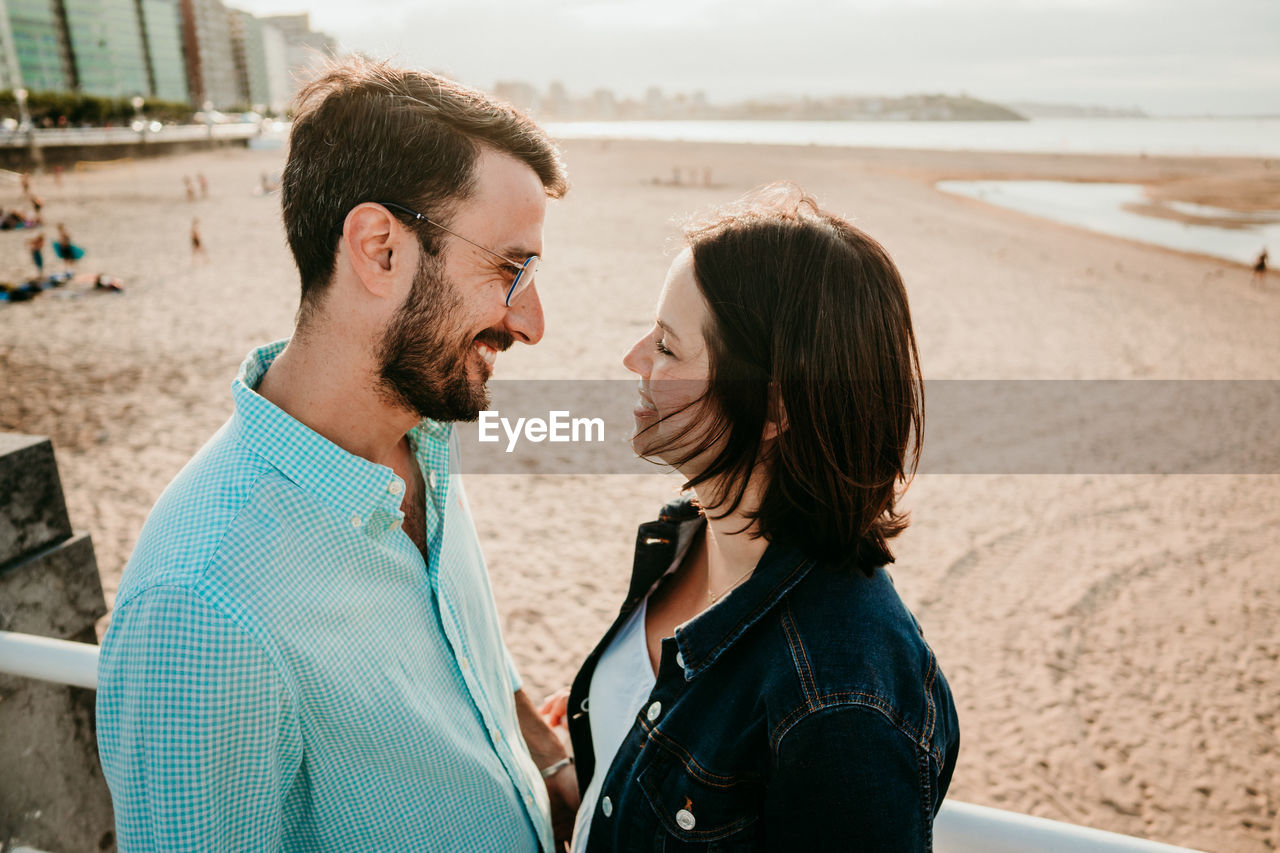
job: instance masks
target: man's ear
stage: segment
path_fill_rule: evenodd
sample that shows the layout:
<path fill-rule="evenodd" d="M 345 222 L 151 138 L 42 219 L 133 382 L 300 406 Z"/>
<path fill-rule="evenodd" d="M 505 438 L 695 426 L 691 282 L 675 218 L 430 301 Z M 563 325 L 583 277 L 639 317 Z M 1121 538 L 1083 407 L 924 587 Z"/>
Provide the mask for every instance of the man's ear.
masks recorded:
<path fill-rule="evenodd" d="M 418 263 L 410 244 L 418 244 L 409 231 L 383 206 L 373 203 L 363 203 L 350 210 L 344 221 L 340 248 L 353 272 L 369 294 L 380 297 L 393 297 L 408 265 Z"/>

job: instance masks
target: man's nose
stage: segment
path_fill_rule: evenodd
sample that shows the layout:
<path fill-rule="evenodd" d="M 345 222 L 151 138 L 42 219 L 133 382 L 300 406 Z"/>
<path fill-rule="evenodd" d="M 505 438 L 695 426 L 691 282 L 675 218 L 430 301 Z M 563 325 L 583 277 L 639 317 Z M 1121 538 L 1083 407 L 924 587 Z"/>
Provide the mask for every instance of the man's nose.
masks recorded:
<path fill-rule="evenodd" d="M 543 312 L 535 281 L 518 295 L 509 307 L 505 320 L 505 325 L 515 339 L 529 345 L 537 344 L 543 336 L 545 326 Z"/>

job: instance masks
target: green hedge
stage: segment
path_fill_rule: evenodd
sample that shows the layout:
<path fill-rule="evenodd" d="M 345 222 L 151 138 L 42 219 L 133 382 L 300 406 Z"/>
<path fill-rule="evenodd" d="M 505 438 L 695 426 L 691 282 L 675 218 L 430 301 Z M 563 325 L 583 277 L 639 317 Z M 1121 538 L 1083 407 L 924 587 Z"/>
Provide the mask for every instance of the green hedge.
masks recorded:
<path fill-rule="evenodd" d="M 129 125 L 135 117 L 135 111 L 129 98 L 109 98 L 65 92 L 33 92 L 28 95 L 27 107 L 32 120 L 39 126 L 48 122 L 56 126 L 63 117 L 66 123 L 73 126 L 82 124 L 103 125 L 108 124 Z M 185 122 L 190 121 L 194 111 L 188 103 L 146 99 L 142 108 L 145 116 L 150 120 Z M 10 90 L 2 90 L 0 94 L 0 117 L 20 119 L 20 113 L 14 93 Z"/>

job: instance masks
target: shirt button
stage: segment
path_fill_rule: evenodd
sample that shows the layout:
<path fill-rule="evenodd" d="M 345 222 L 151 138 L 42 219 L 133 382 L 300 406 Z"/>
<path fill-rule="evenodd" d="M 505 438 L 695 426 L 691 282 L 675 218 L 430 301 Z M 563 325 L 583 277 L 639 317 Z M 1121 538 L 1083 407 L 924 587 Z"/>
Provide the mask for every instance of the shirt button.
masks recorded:
<path fill-rule="evenodd" d="M 680 828 L 686 831 L 692 831 L 696 825 L 696 820 L 693 814 L 689 811 L 685 809 L 681 809 L 676 814 L 675 819 Z"/>
<path fill-rule="evenodd" d="M 655 701 L 647 708 L 646 716 L 649 722 L 655 721 L 661 713 L 662 707 L 661 702 Z"/>
<path fill-rule="evenodd" d="M 398 480 L 393 480 L 388 484 L 387 489 L 390 494 L 395 495 L 400 495 L 403 490 L 403 484 Z"/>
<path fill-rule="evenodd" d="M 601 802 L 601 808 L 603 815 L 607 818 L 611 817 L 613 810 L 613 805 L 609 796 L 604 796 Z"/>
<path fill-rule="evenodd" d="M 464 673 L 470 671 L 470 666 L 468 658 L 466 656 L 462 656 L 459 660 L 460 667 Z"/>
<path fill-rule="evenodd" d="M 361 517 L 358 515 L 352 515 L 351 521 L 353 528 L 359 529 L 361 527 L 362 523 Z"/>
<path fill-rule="evenodd" d="M 675 657 L 675 661 L 678 666 L 683 669 L 685 665 L 682 653 L 678 652 Z"/>

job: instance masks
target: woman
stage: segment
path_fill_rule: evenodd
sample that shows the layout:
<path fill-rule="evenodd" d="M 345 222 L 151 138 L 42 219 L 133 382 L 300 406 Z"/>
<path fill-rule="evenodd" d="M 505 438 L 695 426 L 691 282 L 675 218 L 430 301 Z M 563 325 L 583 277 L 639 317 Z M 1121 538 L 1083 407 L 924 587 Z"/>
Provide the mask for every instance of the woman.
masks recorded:
<path fill-rule="evenodd" d="M 934 816 L 948 787 L 958 748 L 958 725 L 947 682 L 883 567 L 894 560 L 888 544 L 908 523 L 894 504 L 918 457 L 922 420 L 921 381 L 905 291 L 892 261 L 875 241 L 789 186 L 773 186 L 687 233 L 687 246 L 671 266 L 658 306 L 656 323 L 623 360 L 640 377 L 634 446 L 641 455 L 669 463 L 686 476 L 693 496 L 667 505 L 657 521 L 640 526 L 631 586 L 621 613 L 578 673 L 571 691 L 544 708 L 554 725 L 567 716 L 584 795 L 573 850 L 928 850 Z"/>

